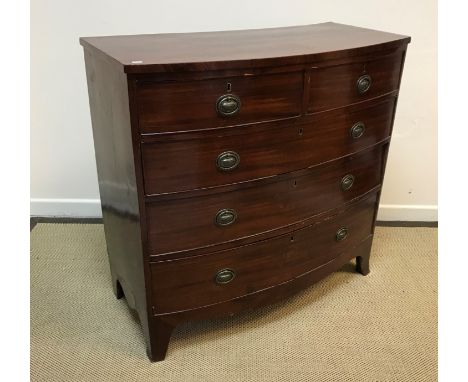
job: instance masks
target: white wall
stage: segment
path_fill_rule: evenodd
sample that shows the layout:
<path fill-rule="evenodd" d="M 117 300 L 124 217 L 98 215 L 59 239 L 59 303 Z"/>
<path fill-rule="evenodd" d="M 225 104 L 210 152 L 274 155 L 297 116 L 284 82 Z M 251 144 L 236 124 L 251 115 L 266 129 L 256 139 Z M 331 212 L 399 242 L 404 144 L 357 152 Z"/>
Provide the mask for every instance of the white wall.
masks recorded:
<path fill-rule="evenodd" d="M 31 6 L 31 214 L 45 216 L 100 216 L 99 197 L 82 49 L 78 42 L 79 36 L 245 29 L 297 25 L 332 21 L 409 35 L 413 38 L 407 55 L 379 216 L 381 220 L 437 220 L 437 4 L 435 0 L 401 0 L 381 1 L 369 0 L 341 1 L 291 0 L 285 1 L 263 0 L 210 1 L 100 0 L 33 0 Z"/>

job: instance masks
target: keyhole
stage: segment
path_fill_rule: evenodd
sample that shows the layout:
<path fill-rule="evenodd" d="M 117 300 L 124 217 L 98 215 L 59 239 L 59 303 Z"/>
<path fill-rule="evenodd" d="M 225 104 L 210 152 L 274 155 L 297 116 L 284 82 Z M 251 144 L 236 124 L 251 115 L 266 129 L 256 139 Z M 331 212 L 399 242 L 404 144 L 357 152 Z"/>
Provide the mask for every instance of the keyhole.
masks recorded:
<path fill-rule="evenodd" d="M 299 131 L 299 136 L 302 136 L 303 134 L 303 128 L 300 128 Z"/>
<path fill-rule="evenodd" d="M 294 242 L 294 236 L 291 236 L 290 239 L 291 242 Z"/>
<path fill-rule="evenodd" d="M 293 184 L 294 187 L 297 187 L 297 181 L 295 180 Z"/>
<path fill-rule="evenodd" d="M 227 92 L 230 92 L 232 87 L 232 85 L 229 81 L 227 84 Z"/>

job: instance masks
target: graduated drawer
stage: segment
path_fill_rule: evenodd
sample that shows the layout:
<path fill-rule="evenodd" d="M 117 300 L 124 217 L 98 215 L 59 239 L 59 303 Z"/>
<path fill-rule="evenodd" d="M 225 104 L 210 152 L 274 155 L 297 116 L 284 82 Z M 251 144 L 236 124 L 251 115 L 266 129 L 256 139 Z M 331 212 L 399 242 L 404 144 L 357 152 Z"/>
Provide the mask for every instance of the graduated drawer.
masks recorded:
<path fill-rule="evenodd" d="M 205 247 L 228 242 L 234 243 L 238 239 L 257 236 L 304 220 L 321 212 L 329 210 L 367 192 L 381 183 L 383 146 L 379 145 L 372 149 L 304 171 L 296 176 L 290 176 L 283 180 L 272 182 L 253 182 L 246 187 L 232 191 L 214 193 L 202 196 L 190 197 L 161 201 L 147 201 L 146 212 L 147 219 L 148 247 L 151 255 L 163 254 Z"/>
<path fill-rule="evenodd" d="M 136 92 L 140 133 L 151 133 L 199 130 L 273 120 L 297 116 L 302 112 L 303 77 L 302 71 L 286 73 L 242 76 L 201 80 L 164 82 L 139 81 Z"/>
<path fill-rule="evenodd" d="M 146 140 L 142 145 L 142 151 L 145 191 L 146 195 L 176 192 L 230 184 L 268 177 L 305 168 L 350 154 L 375 144 L 389 136 L 396 97 L 391 96 L 370 105 L 368 104 L 345 108 L 308 117 L 304 122 L 299 124 L 283 122 L 282 126 L 260 127 L 247 126 L 240 134 L 237 127 L 232 133 L 205 134 L 189 139 L 180 138 L 164 141 L 162 137 L 156 141 Z"/>
<path fill-rule="evenodd" d="M 307 112 L 312 113 L 319 112 L 367 100 L 388 93 L 398 90 L 403 55 L 402 51 L 394 54 L 375 59 L 348 64 L 326 67 L 318 67 L 310 70 L 310 76 L 308 82 L 308 91 Z"/>
<path fill-rule="evenodd" d="M 155 313 L 165 313 L 191 309 L 229 300 L 280 284 L 306 273 L 332 260 L 341 253 L 350 252 L 371 234 L 377 195 L 373 195 L 328 220 L 275 238 L 236 248 L 190 258 L 151 263 L 152 287 L 152 296 Z"/>

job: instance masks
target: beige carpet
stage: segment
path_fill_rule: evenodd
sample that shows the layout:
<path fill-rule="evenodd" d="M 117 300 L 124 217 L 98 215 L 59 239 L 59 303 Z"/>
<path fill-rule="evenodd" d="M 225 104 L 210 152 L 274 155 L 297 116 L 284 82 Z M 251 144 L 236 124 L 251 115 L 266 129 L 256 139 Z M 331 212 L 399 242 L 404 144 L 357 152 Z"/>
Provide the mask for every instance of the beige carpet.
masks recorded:
<path fill-rule="evenodd" d="M 430 228 L 377 228 L 371 260 L 371 273 L 365 277 L 353 272 L 351 264 L 296 296 L 277 304 L 230 318 L 184 324 L 174 331 L 165 362 L 150 363 L 146 357 L 141 328 L 124 300 L 116 300 L 112 292 L 102 225 L 38 224 L 31 234 L 31 380 L 36 381 L 223 381 L 437 381 L 437 230 Z"/>

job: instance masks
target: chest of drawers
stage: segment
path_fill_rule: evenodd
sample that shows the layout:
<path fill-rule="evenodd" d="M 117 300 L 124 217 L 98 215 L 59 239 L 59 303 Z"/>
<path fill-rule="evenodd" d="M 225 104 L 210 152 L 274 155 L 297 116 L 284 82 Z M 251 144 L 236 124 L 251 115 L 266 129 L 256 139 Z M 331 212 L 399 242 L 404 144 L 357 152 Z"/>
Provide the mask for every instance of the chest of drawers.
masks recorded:
<path fill-rule="evenodd" d="M 80 38 L 84 50 L 94 141 L 105 233 L 114 291 L 118 298 L 125 296 L 130 306 L 137 311 L 147 342 L 148 356 L 154 361 L 164 359 L 172 329 L 181 322 L 231 314 L 281 299 L 321 279 L 355 257 L 359 273 L 367 274 L 373 233 L 405 55 L 409 37 L 332 23 L 307 26 L 243 31 Z"/>

